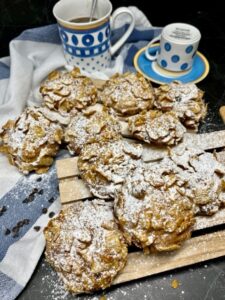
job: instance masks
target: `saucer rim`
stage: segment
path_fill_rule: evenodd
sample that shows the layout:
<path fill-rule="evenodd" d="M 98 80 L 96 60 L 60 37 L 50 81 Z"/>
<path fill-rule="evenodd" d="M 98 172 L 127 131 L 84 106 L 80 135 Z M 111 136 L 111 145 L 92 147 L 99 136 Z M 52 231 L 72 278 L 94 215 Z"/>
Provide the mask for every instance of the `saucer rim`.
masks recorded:
<path fill-rule="evenodd" d="M 141 70 L 138 64 L 138 59 L 141 54 L 146 50 L 147 46 L 146 46 L 142 48 L 135 54 L 133 61 L 135 69 L 140 73 L 146 78 L 151 81 L 158 84 L 165 84 L 165 82 L 156 80 L 153 78 L 149 76 Z M 189 83 L 197 83 L 205 79 L 208 74 L 210 70 L 209 62 L 208 61 L 206 57 L 199 51 L 198 50 L 196 54 L 202 59 L 205 67 L 205 69 L 202 75 L 198 78 L 194 80 L 186 82 Z M 160 45 L 158 44 L 160 43 L 154 43 L 156 44 L 153 44 L 149 47 L 152 48 Z M 176 76 L 175 78 L 170 81 L 177 80 Z M 163 74 L 159 74 L 163 77 L 166 78 Z M 151 60 L 150 63 L 152 63 Z"/>

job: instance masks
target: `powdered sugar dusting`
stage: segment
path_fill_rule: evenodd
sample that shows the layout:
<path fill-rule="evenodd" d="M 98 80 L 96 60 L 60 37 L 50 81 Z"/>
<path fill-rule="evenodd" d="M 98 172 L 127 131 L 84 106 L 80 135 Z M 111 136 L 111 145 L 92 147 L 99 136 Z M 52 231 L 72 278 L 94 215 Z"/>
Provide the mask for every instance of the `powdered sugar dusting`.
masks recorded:
<path fill-rule="evenodd" d="M 100 94 L 100 98 L 104 105 L 112 109 L 117 115 L 121 116 L 125 116 L 134 115 L 144 110 L 151 109 L 154 98 L 154 92 L 152 87 L 150 83 L 140 74 L 128 73 L 122 74 L 124 75 L 118 74 L 114 75 L 109 81 L 107 81 L 103 87 L 103 90 Z"/>
<path fill-rule="evenodd" d="M 84 180 L 88 185 L 92 193 L 96 196 L 102 198 L 114 198 L 115 192 L 121 185 L 130 171 L 135 169 L 137 165 L 141 163 L 141 158 L 143 147 L 139 144 L 132 144 L 127 142 L 123 140 L 118 140 L 118 141 L 101 144 L 94 144 L 86 145 L 82 150 L 78 160 L 78 165 L 81 175 Z"/>
<path fill-rule="evenodd" d="M 89 144 L 97 142 L 104 142 L 116 140 L 121 138 L 120 130 L 121 131 L 119 123 L 116 119 L 104 112 L 87 111 L 89 112 L 79 113 L 72 118 L 71 122 L 65 132 L 65 140 L 68 144 L 68 148 L 71 154 L 79 154 L 82 148 L 85 144 Z"/>
<path fill-rule="evenodd" d="M 193 213 L 193 206 L 190 200 L 184 194 L 183 187 L 186 183 L 166 164 L 158 166 L 158 164 L 153 164 L 147 167 L 142 166 L 140 169 L 136 169 L 127 179 L 123 185 L 121 190 L 117 193 L 115 201 L 115 212 L 127 240 L 129 244 L 133 243 L 137 246 L 142 248 L 146 251 L 153 249 L 160 251 L 177 249 L 182 241 L 189 237 L 194 222 Z"/>
<path fill-rule="evenodd" d="M 146 142 L 150 144 L 153 143 L 160 145 L 174 145 L 181 141 L 186 131 L 185 127 L 181 123 L 174 113 L 170 112 L 162 113 L 159 111 L 155 111 L 149 111 L 129 118 L 129 129 L 135 137 Z"/>
<path fill-rule="evenodd" d="M 155 89 L 156 99 L 154 103 L 155 107 L 163 111 L 169 111 L 171 110 L 175 112 L 178 117 L 185 126 L 189 128 L 197 129 L 199 124 L 200 120 L 204 118 L 206 114 L 207 108 L 203 100 L 203 92 L 199 89 L 198 89 L 196 85 L 191 83 L 183 84 L 177 81 L 175 81 L 169 84 L 165 84 Z"/>
<path fill-rule="evenodd" d="M 196 214 L 202 214 L 211 215 L 218 211 L 220 207 L 224 205 L 225 201 L 224 184 L 225 166 L 219 163 L 216 159 L 214 155 L 210 153 L 206 153 L 200 149 L 192 148 L 187 149 L 184 147 L 177 147 L 179 148 L 171 152 L 171 158 L 179 168 L 177 170 L 181 177 L 185 178 L 188 183 L 186 190 L 187 195 L 192 199 L 196 206 Z"/>
<path fill-rule="evenodd" d="M 194 99 L 198 97 L 198 89 L 196 85 L 192 83 L 186 84 L 177 84 L 173 82 L 170 85 L 171 88 L 168 93 L 169 97 L 174 101 L 177 101 L 185 103 L 192 99 Z"/>
<path fill-rule="evenodd" d="M 115 223 L 112 211 L 112 203 L 97 199 L 91 201 L 79 202 L 67 207 L 60 213 L 59 217 L 53 220 L 45 230 L 45 235 L 47 243 L 46 248 L 46 256 L 48 261 L 58 272 L 64 283 L 66 288 L 72 292 L 78 293 L 96 291 L 94 290 L 103 289 L 110 285 L 113 279 L 124 266 L 126 262 L 127 252 L 127 248 L 121 233 L 119 232 Z"/>
<path fill-rule="evenodd" d="M 69 112 L 74 109 L 82 110 L 84 108 L 95 103 L 97 99 L 97 90 L 90 78 L 81 75 L 79 70 L 80 69 L 76 68 L 70 72 L 58 71 L 54 71 L 50 73 L 47 80 L 43 82 L 40 88 L 40 91 L 43 97 L 45 103 L 50 109 L 54 109 L 58 111 Z"/>
<path fill-rule="evenodd" d="M 45 117 L 41 109 L 33 107 L 34 108 L 27 108 L 16 121 L 8 121 L 3 127 L 2 140 L 3 138 L 3 146 L 11 161 L 11 163 L 15 164 L 20 170 L 26 174 L 30 171 L 35 170 L 39 170 L 47 168 L 51 165 L 53 161 L 52 157 L 54 157 L 59 149 L 59 145 L 61 142 L 63 133 L 61 126 L 54 122 L 52 122 Z"/>

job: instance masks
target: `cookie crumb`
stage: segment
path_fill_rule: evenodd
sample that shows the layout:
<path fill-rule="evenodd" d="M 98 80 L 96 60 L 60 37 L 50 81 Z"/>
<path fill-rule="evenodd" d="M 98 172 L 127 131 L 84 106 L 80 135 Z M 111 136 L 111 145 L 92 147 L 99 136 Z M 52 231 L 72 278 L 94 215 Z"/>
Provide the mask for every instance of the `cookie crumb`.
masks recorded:
<path fill-rule="evenodd" d="M 171 286 L 172 288 L 176 289 L 180 286 L 180 282 L 176 279 L 174 279 L 173 281 L 172 279 Z"/>
<path fill-rule="evenodd" d="M 99 300 L 107 300 L 106 296 L 104 295 L 102 296 L 100 296 Z"/>

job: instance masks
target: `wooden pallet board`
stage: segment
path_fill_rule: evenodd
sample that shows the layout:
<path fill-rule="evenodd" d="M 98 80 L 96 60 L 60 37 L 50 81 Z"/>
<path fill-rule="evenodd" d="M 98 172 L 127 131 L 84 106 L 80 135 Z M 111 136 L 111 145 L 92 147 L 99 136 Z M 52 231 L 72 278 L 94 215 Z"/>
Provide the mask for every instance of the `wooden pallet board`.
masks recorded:
<path fill-rule="evenodd" d="M 141 251 L 130 253 L 128 255 L 128 261 L 126 266 L 116 278 L 113 284 L 118 284 L 124 282 L 167 271 L 177 268 L 186 266 L 225 255 L 225 230 L 202 235 L 192 238 L 184 243 L 184 245 L 178 250 L 173 252 L 156 254 L 146 255 Z M 56 161 L 59 184 L 62 205 L 70 204 L 75 201 L 79 201 L 93 197 L 84 182 L 80 179 L 77 164 L 78 157 L 72 157 Z M 225 147 L 225 131 L 220 131 L 207 134 L 190 134 L 189 138 L 185 138 L 184 143 L 190 146 L 193 145 L 202 147 L 207 150 Z M 202 230 L 215 227 L 217 225 L 225 225 L 225 209 L 222 209 L 212 217 L 197 217 L 194 230 Z M 150 162 L 156 159 L 160 159 L 166 155 L 166 150 L 150 146 L 144 145 L 144 153 L 146 153 L 144 157 L 145 162 Z M 225 150 L 214 154 L 220 162 L 225 163 Z"/>
<path fill-rule="evenodd" d="M 225 237 L 225 230 L 213 233 L 193 238 L 185 242 L 183 246 L 179 250 L 171 252 L 156 254 L 146 255 L 140 251 L 128 254 L 128 261 L 125 267 L 119 275 L 114 280 L 113 284 L 118 284 L 156 274 L 201 262 L 215 258 L 217 258 L 225 255 L 225 245 L 224 241 Z"/>

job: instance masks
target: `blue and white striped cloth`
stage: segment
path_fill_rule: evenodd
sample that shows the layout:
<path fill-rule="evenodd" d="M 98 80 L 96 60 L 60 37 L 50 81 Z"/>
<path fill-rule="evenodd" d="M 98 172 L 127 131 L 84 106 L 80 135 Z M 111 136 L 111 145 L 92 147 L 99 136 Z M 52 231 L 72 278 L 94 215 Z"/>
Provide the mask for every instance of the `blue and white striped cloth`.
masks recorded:
<path fill-rule="evenodd" d="M 42 230 L 47 223 L 51 212 L 58 213 L 60 208 L 58 186 L 55 166 L 52 166 L 49 172 L 43 175 L 32 174 L 28 176 L 21 175 L 16 168 L 10 165 L 5 156 L 0 154 L 0 300 L 6 300 L 15 299 L 26 285 L 32 274 L 44 249 L 45 243 Z M 27 30 L 10 43 L 10 57 L 0 58 L 0 127 L 9 119 L 13 119 L 19 115 L 27 105 L 39 105 L 41 100 L 38 92 L 40 83 L 52 70 L 65 66 L 65 62 L 56 23 L 48 26 Z M 143 13 L 136 8 L 131 7 L 136 19 L 136 26 L 130 38 L 120 51 L 115 61 L 115 65 L 111 72 L 121 70 L 121 62 L 124 71 L 133 70 L 133 55 L 150 40 L 159 34 L 161 29 L 152 27 Z M 126 28 L 126 24 L 112 31 L 112 43 Z M 42 227 L 40 231 L 35 230 L 38 226 Z"/>

